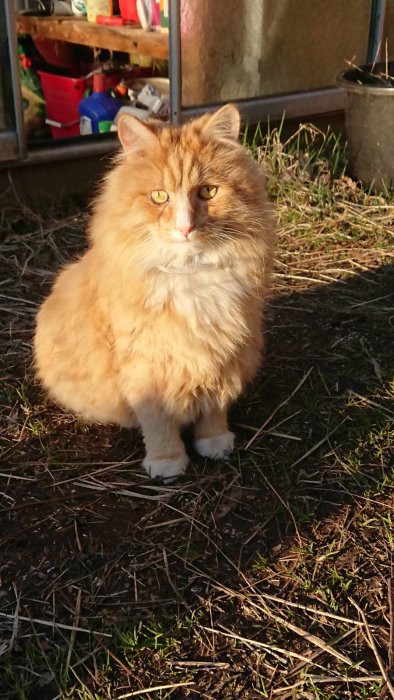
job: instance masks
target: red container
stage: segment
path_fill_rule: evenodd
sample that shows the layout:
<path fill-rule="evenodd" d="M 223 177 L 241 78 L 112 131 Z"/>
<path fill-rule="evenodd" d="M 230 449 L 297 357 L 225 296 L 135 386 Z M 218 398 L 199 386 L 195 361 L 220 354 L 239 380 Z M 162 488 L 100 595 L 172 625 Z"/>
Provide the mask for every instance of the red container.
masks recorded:
<path fill-rule="evenodd" d="M 46 63 L 60 68 L 66 70 L 73 70 L 77 64 L 81 62 L 81 53 L 80 51 L 81 47 L 64 41 L 34 37 L 34 45 Z"/>
<path fill-rule="evenodd" d="M 87 80 L 85 76 L 74 77 L 61 75 L 37 70 L 41 83 L 46 104 L 47 118 L 53 137 L 58 138 L 71 137 L 80 135 L 80 129 L 79 125 L 80 117 L 78 110 L 79 103 L 83 97 L 85 91 L 91 84 L 91 79 Z"/>
<path fill-rule="evenodd" d="M 123 19 L 134 22 L 140 25 L 137 10 L 136 4 L 136 0 L 119 0 L 119 5 L 120 13 Z"/>
<path fill-rule="evenodd" d="M 78 109 L 79 104 L 87 90 L 92 87 L 93 75 L 86 79 L 87 68 L 83 67 L 74 71 L 74 75 L 62 75 L 38 70 L 46 105 L 47 119 L 53 138 L 65 138 L 80 136 L 80 115 Z M 119 83 L 121 77 L 120 73 L 112 73 L 104 76 L 105 89 L 113 87 Z"/>

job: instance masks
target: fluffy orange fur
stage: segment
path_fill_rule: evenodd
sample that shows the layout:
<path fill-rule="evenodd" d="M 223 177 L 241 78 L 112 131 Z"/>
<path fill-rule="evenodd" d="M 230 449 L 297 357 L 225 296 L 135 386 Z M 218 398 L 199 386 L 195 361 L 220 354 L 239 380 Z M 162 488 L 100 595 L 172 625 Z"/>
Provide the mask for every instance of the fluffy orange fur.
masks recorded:
<path fill-rule="evenodd" d="M 239 112 L 229 104 L 212 115 L 206 115 L 178 128 L 157 122 L 143 123 L 127 115 L 120 120 L 118 131 L 123 148 L 98 197 L 90 227 L 90 247 L 83 256 L 60 273 L 52 291 L 38 313 L 35 340 L 35 355 L 38 377 L 57 403 L 88 420 L 130 427 L 140 425 L 146 446 L 145 468 L 151 476 L 172 477 L 184 472 L 188 461 L 180 434 L 181 425 L 194 422 L 196 451 L 205 456 L 221 459 L 233 450 L 234 438 L 227 425 L 227 410 L 258 370 L 262 348 L 262 316 L 271 267 L 274 233 L 261 170 L 238 142 Z"/>

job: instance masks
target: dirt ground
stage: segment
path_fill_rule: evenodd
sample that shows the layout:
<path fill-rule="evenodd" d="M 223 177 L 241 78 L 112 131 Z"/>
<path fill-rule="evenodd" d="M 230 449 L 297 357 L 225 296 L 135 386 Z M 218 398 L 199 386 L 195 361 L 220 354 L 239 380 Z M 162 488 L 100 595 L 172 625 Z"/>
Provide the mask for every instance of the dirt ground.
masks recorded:
<path fill-rule="evenodd" d="M 0 305 L 1 374 L 0 563 L 0 698 L 24 700 L 146 698 L 339 698 L 394 698 L 393 528 L 394 446 L 394 205 L 391 198 L 364 193 L 345 176 L 335 176 L 323 156 L 308 168 L 298 154 L 285 156 L 276 144 L 268 182 L 279 220 L 279 238 L 273 290 L 266 321 L 267 353 L 258 379 L 232 410 L 230 423 L 237 435 L 237 449 L 228 462 L 205 460 L 194 454 L 186 433 L 192 463 L 184 479 L 169 487 L 148 480 L 140 466 L 142 442 L 138 432 L 82 424 L 46 400 L 32 373 L 31 340 L 35 313 L 59 266 L 82 250 L 88 212 L 78 204 L 42 212 L 16 211 L 2 221 Z M 263 148 L 256 155 L 268 159 Z"/>

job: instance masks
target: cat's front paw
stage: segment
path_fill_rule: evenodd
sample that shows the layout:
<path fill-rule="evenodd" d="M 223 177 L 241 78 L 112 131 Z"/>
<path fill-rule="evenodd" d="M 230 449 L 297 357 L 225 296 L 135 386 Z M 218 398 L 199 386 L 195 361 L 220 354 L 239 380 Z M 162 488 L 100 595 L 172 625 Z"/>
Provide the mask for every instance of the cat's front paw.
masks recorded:
<path fill-rule="evenodd" d="M 235 438 L 234 433 L 227 431 L 227 432 L 214 437 L 197 439 L 195 443 L 195 449 L 201 456 L 216 459 L 226 459 L 230 455 L 234 448 L 234 440 Z"/>
<path fill-rule="evenodd" d="M 148 474 L 151 478 L 170 479 L 174 479 L 185 473 L 188 462 L 187 454 L 184 454 L 174 458 L 151 459 L 148 454 L 143 461 L 143 465 Z"/>

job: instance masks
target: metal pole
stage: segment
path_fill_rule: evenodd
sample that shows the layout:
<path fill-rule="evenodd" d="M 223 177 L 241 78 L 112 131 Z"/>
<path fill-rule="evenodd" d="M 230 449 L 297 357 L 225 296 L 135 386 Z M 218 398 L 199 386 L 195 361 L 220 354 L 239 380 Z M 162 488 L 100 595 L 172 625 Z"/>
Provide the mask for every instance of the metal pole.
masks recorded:
<path fill-rule="evenodd" d="M 381 43 L 382 39 L 386 4 L 386 0 L 372 0 L 369 30 L 369 34 L 367 56 L 367 63 L 370 64 L 377 62 L 378 59 L 381 52 Z"/>
<path fill-rule="evenodd" d="M 180 0 L 170 0 L 169 11 L 169 68 L 170 90 L 170 114 L 171 122 L 178 125 L 180 121 L 181 105 L 181 88 L 182 84 L 181 65 L 181 32 L 180 9 Z"/>
<path fill-rule="evenodd" d="M 19 69 L 16 28 L 14 4 L 12 0 L 6 0 L 5 5 L 5 11 L 6 27 L 8 42 L 12 89 L 13 93 L 13 103 L 14 109 L 16 134 L 19 151 L 19 156 L 25 156 L 27 151 L 26 144 L 26 138 L 24 125 L 23 110 Z"/>

